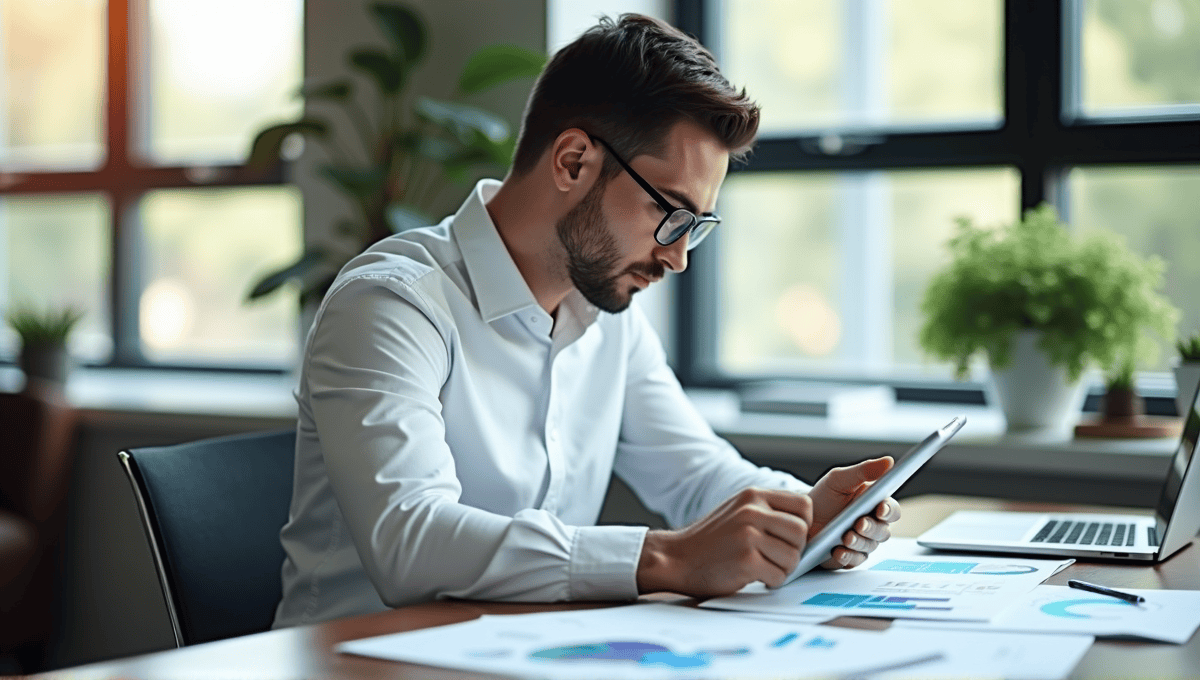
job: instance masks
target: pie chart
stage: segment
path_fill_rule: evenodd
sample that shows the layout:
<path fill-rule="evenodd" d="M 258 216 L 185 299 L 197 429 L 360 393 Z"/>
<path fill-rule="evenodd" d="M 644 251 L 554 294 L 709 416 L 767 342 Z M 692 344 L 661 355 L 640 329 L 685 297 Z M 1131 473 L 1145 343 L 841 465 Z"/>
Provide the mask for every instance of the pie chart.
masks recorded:
<path fill-rule="evenodd" d="M 1131 603 L 1114 598 L 1085 598 L 1079 599 L 1053 601 L 1042 605 L 1040 609 L 1043 613 L 1053 616 L 1072 619 L 1113 618 L 1118 618 L 1125 613 L 1114 608 L 1122 608 L 1137 607 Z"/>

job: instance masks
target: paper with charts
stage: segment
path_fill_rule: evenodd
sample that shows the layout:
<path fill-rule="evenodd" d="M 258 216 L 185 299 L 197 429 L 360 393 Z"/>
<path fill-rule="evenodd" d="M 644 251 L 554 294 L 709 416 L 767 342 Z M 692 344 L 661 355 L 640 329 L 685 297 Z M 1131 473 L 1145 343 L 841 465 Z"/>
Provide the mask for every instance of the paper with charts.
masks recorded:
<path fill-rule="evenodd" d="M 484 617 L 468 622 L 347 642 L 336 646 L 340 652 L 441 667 L 527 677 L 573 680 L 580 678 L 644 678 L 779 677 L 782 670 L 789 677 L 816 676 L 868 676 L 888 669 L 913 668 L 942 658 L 937 636 L 910 630 L 894 636 L 875 632 L 791 623 L 777 623 L 745 619 L 730 614 L 665 604 L 641 604 L 614 608 Z"/>
<path fill-rule="evenodd" d="M 955 626 L 975 630 L 1037 632 L 1042 633 L 1078 633 L 1102 637 L 1118 637 L 1135 638 L 1180 644 L 1186 643 L 1200 626 L 1200 591 L 1133 589 L 1118 589 L 1145 597 L 1147 601 L 1137 605 L 1118 599 L 1061 586 L 1043 585 L 1020 598 L 988 624 L 972 624 Z M 930 627 L 930 622 L 904 622 L 913 626 Z"/>
<path fill-rule="evenodd" d="M 899 680 L 911 678 L 920 680 L 980 678 L 1019 678 L 1023 680 L 1056 680 L 1067 677 L 1090 648 L 1094 638 L 1082 635 L 1067 635 L 1023 634 L 952 630 L 947 628 L 936 631 L 898 628 L 894 623 L 886 634 L 893 636 L 917 632 L 935 636 L 943 654 L 939 660 L 871 675 L 871 680 Z"/>
<path fill-rule="evenodd" d="M 910 539 L 893 539 L 883 545 L 860 566 L 850 570 L 828 571 L 818 568 L 783 588 L 771 591 L 761 584 L 753 584 L 731 596 L 709 600 L 700 605 L 707 608 L 792 614 L 801 617 L 856 616 L 967 621 L 988 621 L 1018 597 L 1027 593 L 1073 561 L 1002 557 L 981 557 L 930 553 Z"/>

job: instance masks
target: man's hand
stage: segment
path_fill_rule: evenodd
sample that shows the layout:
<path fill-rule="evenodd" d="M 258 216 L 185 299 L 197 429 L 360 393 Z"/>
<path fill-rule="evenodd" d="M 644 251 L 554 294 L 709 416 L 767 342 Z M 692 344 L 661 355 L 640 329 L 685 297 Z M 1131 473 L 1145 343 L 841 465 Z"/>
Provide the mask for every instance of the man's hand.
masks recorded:
<path fill-rule="evenodd" d="M 746 489 L 730 498 L 697 523 L 679 531 L 651 531 L 647 533 L 637 571 L 639 592 L 669 591 L 697 597 L 707 597 L 730 594 L 755 581 L 760 581 L 770 586 L 779 586 L 795 566 L 811 532 L 813 502 L 808 496 L 780 490 Z"/>
<path fill-rule="evenodd" d="M 809 538 L 815 535 L 843 508 L 862 493 L 876 480 L 889 470 L 894 464 L 892 457 L 887 456 L 861 462 L 851 466 L 832 469 L 819 479 L 809 494 L 813 504 L 813 520 L 809 527 Z M 834 569 L 858 566 L 882 542 L 890 538 L 890 524 L 900 518 L 900 506 L 894 499 L 888 498 L 881 502 L 870 515 L 859 518 L 843 537 L 842 544 L 833 549 L 830 559 L 820 565 L 827 569 Z"/>

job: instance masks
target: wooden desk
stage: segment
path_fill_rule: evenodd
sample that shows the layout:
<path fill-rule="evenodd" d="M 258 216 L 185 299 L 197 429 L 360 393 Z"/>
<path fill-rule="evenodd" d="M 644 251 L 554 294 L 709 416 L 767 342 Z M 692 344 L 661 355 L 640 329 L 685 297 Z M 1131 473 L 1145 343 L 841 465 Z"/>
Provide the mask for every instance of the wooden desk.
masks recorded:
<path fill-rule="evenodd" d="M 443 601 L 311 626 L 269 632 L 175 650 L 48 673 L 34 677 L 109 678 L 163 678 L 231 677 L 252 678 L 403 678 L 440 679 L 484 677 L 479 675 L 336 654 L 332 647 L 342 641 L 469 620 L 485 614 L 511 614 L 560 609 L 599 607 L 606 604 L 533 605 L 450 601 Z M 1149 677 L 1160 678 L 1193 678 L 1200 675 L 1200 634 L 1184 645 L 1102 641 L 1096 642 L 1073 672 L 1071 678 Z M 1065 585 L 1067 578 L 1079 578 L 1118 587 L 1200 589 L 1200 548 L 1191 545 L 1161 565 L 1149 567 L 1089 563 L 1075 565 L 1048 579 L 1048 583 Z M 957 509 L 1040 508 L 1045 506 L 948 496 L 924 496 L 903 501 L 904 517 L 896 526 L 896 536 L 916 536 Z M 680 599 L 672 596 L 657 596 L 652 599 Z"/>

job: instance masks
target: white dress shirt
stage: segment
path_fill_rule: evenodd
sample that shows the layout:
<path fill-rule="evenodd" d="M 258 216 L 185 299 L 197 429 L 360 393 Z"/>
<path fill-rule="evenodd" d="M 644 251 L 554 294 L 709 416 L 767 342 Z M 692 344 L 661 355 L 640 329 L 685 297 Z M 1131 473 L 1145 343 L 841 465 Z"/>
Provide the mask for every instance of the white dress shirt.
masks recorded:
<path fill-rule="evenodd" d="M 646 527 L 595 526 L 613 472 L 621 476 L 647 506 L 678 527 L 695 520 L 747 485 L 807 491 L 809 487 L 789 475 L 752 465 L 713 433 L 688 400 L 667 364 L 659 339 L 636 305 L 620 315 L 602 313 L 573 291 L 552 317 L 537 304 L 484 207 L 500 183 L 480 181 L 459 211 L 438 225 L 390 236 L 347 264 L 325 297 L 308 338 L 297 395 L 299 414 L 293 501 L 281 537 L 286 553 L 276 627 L 315 622 L 444 597 L 521 601 L 636 598 L 636 570 Z"/>

